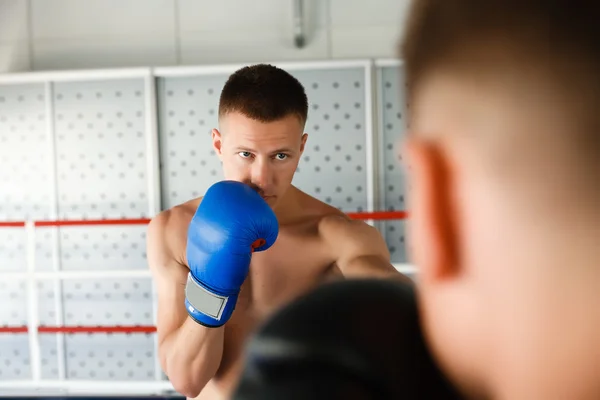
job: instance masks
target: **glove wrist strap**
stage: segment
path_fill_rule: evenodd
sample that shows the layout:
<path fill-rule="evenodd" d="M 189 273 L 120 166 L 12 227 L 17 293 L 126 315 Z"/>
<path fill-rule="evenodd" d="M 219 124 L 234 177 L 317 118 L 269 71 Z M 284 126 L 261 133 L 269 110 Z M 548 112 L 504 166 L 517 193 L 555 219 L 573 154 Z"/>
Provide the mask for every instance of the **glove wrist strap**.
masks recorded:
<path fill-rule="evenodd" d="M 225 310 L 230 296 L 225 296 L 217 294 L 209 290 L 192 276 L 189 272 L 186 285 L 185 294 L 188 305 L 188 312 L 193 313 L 199 312 L 219 322 L 223 316 Z"/>

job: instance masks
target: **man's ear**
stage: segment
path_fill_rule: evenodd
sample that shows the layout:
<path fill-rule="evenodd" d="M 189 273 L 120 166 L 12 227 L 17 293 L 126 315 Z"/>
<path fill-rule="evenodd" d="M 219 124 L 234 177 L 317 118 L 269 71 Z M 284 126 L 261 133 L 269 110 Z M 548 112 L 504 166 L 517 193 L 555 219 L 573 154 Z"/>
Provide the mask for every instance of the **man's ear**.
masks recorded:
<path fill-rule="evenodd" d="M 304 133 L 301 138 L 301 142 L 300 153 L 301 154 L 304 152 L 305 146 L 308 136 L 308 134 L 306 133 Z"/>
<path fill-rule="evenodd" d="M 403 147 L 407 170 L 408 179 L 407 192 L 407 201 L 409 205 L 409 216 L 407 237 L 412 260 L 416 265 L 419 275 L 419 280 L 423 282 L 448 278 L 458 271 L 458 241 L 456 221 L 452 213 L 452 172 L 447 157 L 439 145 L 420 138 L 415 135 L 406 140 Z"/>
<path fill-rule="evenodd" d="M 217 130 L 219 129 L 212 129 L 211 133 L 212 139 L 213 148 L 220 159 L 222 158 L 222 147 L 223 141 L 222 134 Z"/>

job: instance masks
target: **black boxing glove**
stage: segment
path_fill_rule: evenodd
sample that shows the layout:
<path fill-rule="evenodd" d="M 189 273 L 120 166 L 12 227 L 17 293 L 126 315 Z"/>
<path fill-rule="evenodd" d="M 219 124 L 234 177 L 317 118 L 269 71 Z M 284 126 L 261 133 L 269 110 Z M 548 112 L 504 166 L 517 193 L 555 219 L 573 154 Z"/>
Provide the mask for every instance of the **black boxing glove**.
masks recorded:
<path fill-rule="evenodd" d="M 272 399 L 326 399 L 339 398 L 358 399 L 391 398 L 414 399 L 459 399 L 459 395 L 439 371 L 426 347 L 420 326 L 413 287 L 408 284 L 377 279 L 342 281 L 323 285 L 283 308 L 273 316 L 251 337 L 246 349 L 244 370 L 233 396 L 233 400 Z"/>

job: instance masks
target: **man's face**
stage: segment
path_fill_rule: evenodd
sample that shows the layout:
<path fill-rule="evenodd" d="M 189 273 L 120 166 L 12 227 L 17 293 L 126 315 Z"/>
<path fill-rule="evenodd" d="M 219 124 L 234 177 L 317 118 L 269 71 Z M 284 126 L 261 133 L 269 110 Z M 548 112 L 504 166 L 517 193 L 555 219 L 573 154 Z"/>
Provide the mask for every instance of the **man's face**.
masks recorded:
<path fill-rule="evenodd" d="M 276 206 L 290 186 L 304 148 L 307 137 L 303 132 L 303 126 L 295 115 L 290 115 L 273 122 L 262 122 L 251 119 L 240 113 L 234 112 L 222 117 L 220 121 L 220 130 L 213 130 L 212 135 L 214 148 L 222 162 L 225 179 L 243 182 L 255 187 L 268 204 L 272 207 Z"/>

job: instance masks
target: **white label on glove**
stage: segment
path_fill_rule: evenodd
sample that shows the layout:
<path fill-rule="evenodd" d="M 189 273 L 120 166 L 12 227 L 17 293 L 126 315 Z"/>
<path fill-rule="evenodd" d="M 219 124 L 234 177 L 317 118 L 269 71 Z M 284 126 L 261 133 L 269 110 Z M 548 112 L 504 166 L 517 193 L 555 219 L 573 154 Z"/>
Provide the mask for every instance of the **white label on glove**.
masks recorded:
<path fill-rule="evenodd" d="M 228 297 L 215 294 L 207 290 L 203 287 L 196 283 L 190 275 L 188 275 L 188 279 L 186 287 L 186 297 L 190 304 L 198 311 L 215 319 L 220 320 L 227 301 Z"/>

